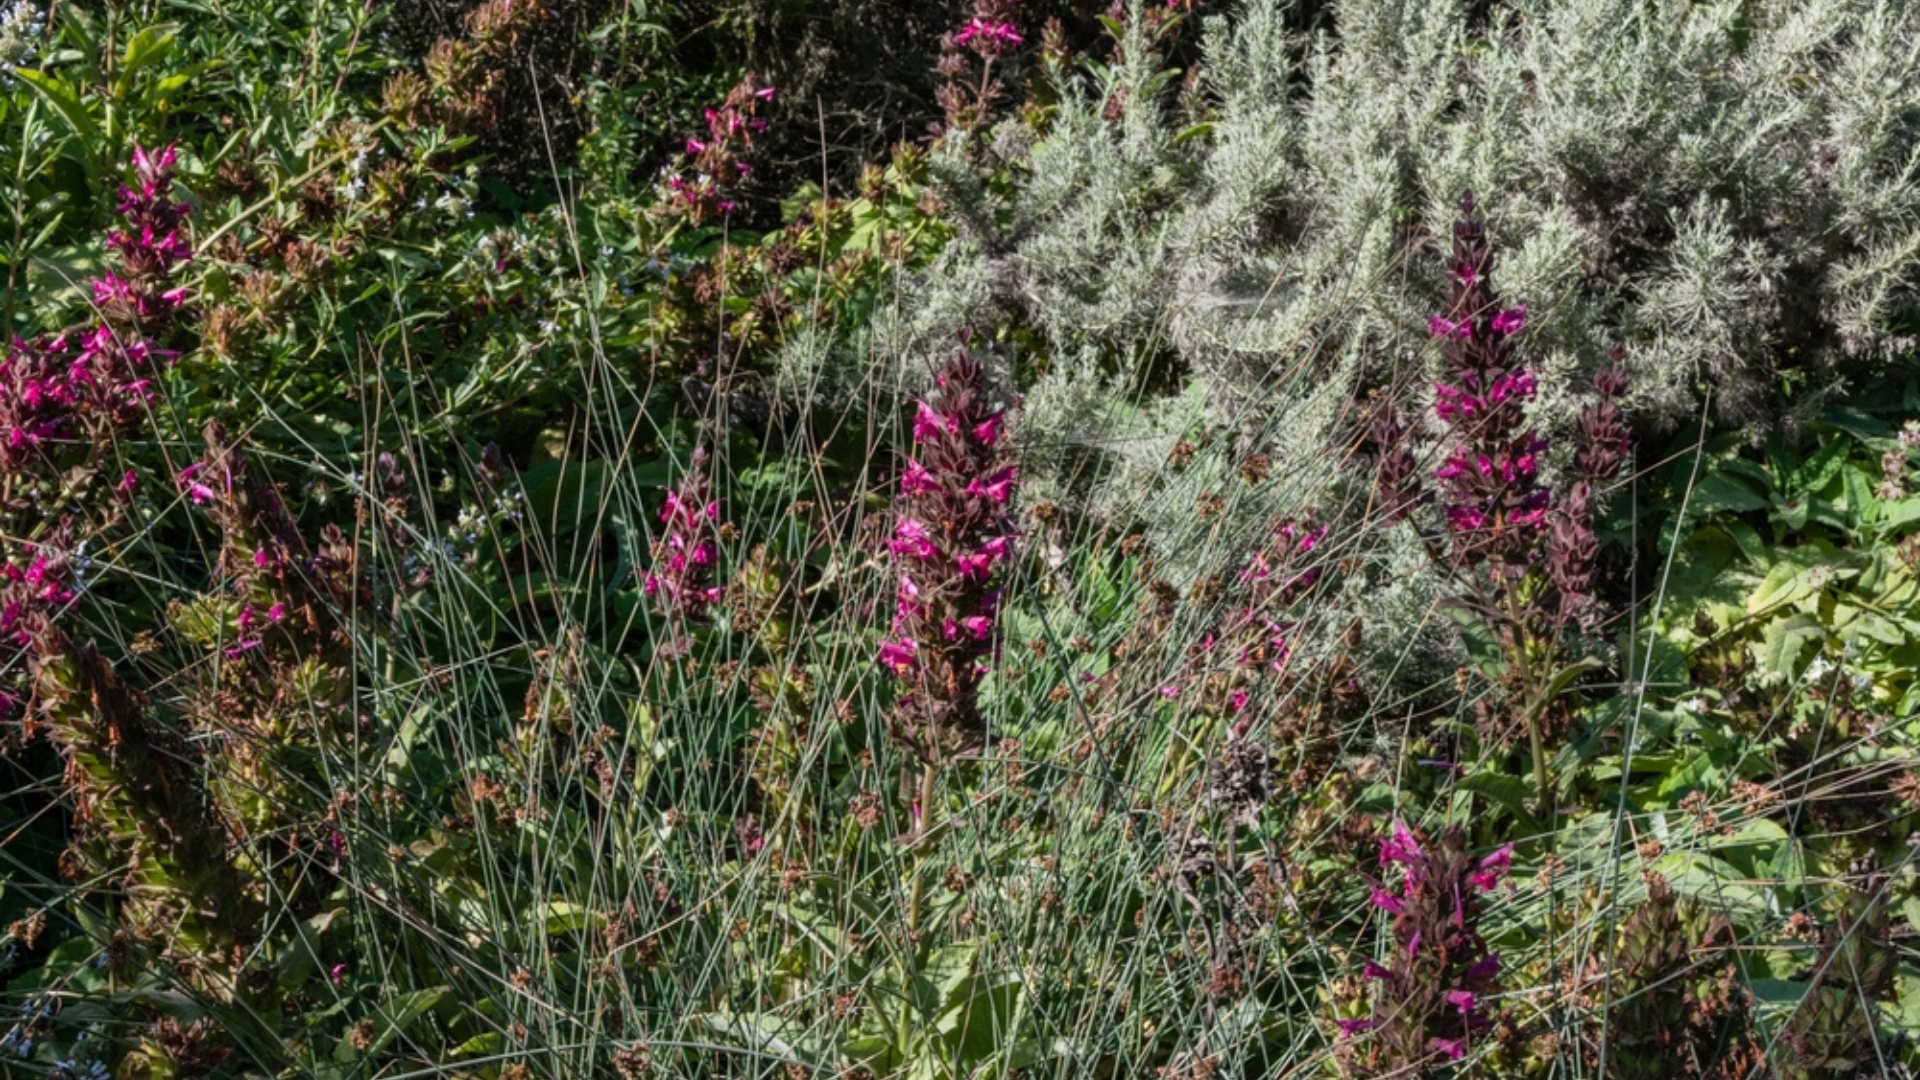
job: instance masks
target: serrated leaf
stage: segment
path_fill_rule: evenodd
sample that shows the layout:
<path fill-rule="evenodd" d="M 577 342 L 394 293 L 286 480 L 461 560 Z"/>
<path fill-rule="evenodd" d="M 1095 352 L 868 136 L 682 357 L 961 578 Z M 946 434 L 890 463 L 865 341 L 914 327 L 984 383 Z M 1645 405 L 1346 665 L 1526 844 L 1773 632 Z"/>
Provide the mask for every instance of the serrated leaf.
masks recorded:
<path fill-rule="evenodd" d="M 1762 640 L 1753 650 L 1756 662 L 1771 672 L 1788 679 L 1796 678 L 1799 668 L 1799 660 L 1808 645 L 1825 639 L 1825 628 L 1812 616 L 1802 612 L 1768 623 L 1763 633 Z"/>

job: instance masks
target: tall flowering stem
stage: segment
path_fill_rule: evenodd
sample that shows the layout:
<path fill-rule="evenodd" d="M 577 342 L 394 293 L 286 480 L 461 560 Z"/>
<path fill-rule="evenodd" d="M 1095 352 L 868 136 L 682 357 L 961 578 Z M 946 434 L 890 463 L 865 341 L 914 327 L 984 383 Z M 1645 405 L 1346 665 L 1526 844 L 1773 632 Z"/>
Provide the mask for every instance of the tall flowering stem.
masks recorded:
<path fill-rule="evenodd" d="M 1430 317 L 1429 329 L 1441 341 L 1448 377 L 1435 387 L 1435 415 L 1451 432 L 1453 448 L 1434 476 L 1444 510 L 1453 561 L 1462 568 L 1485 566 L 1496 581 L 1511 582 L 1526 571 L 1546 521 L 1550 496 L 1537 474 L 1547 444 L 1527 422 L 1525 407 L 1537 391 L 1534 375 L 1515 356 L 1515 338 L 1525 326 L 1526 306 L 1503 307 L 1491 287 L 1492 254 L 1469 192 L 1461 201 L 1462 218 L 1454 224 L 1447 314 Z"/>
<path fill-rule="evenodd" d="M 1574 477 L 1556 505 L 1546 543 L 1548 559 L 1547 570 L 1557 595 L 1559 623 L 1591 631 L 1594 624 L 1593 581 L 1598 542 L 1592 530 L 1599 488 L 1619 475 L 1628 450 L 1628 429 L 1618 404 L 1628 385 L 1618 365 L 1621 351 L 1616 348 L 1610 357 L 1611 365 L 1596 375 L 1593 385 L 1598 400 L 1582 412 L 1578 428 L 1579 445 L 1574 460 Z"/>
<path fill-rule="evenodd" d="M 132 154 L 133 185 L 120 188 L 117 212 L 123 226 L 107 233 L 107 245 L 118 265 L 91 281 L 88 291 L 101 319 L 88 328 L 30 340 L 14 339 L 0 365 L 0 463 L 9 475 L 42 466 L 53 468 L 50 456 L 61 445 L 86 440 L 98 444 L 102 435 L 142 416 L 153 395 L 154 364 L 178 356 L 162 346 L 188 297 L 188 290 L 174 283 L 174 275 L 193 253 L 184 233 L 188 207 L 172 198 L 171 183 L 177 156 L 171 146 L 155 152 L 136 146 Z"/>
<path fill-rule="evenodd" d="M 1006 91 L 995 72 L 996 62 L 1006 58 L 1026 43 L 1020 30 L 1018 0 L 975 0 L 973 13 L 966 23 L 943 40 L 943 52 L 935 71 L 946 80 L 936 91 L 936 99 L 945 114 L 944 128 L 971 131 L 983 126 Z"/>
<path fill-rule="evenodd" d="M 1371 432 L 1377 481 L 1388 521 L 1405 518 L 1430 497 L 1440 506 L 1439 529 L 1424 533 L 1429 552 L 1465 584 L 1470 607 L 1489 622 L 1507 660 L 1500 679 L 1510 704 L 1520 710 L 1531 739 L 1536 777 L 1544 806 L 1549 797 L 1545 744 L 1548 727 L 1561 727 L 1568 713 L 1555 699 L 1568 683 L 1568 631 L 1594 628 L 1593 574 L 1598 549 L 1592 526 L 1603 485 L 1617 475 L 1626 455 L 1628 432 L 1618 403 L 1626 388 L 1617 350 L 1594 384 L 1598 400 L 1581 415 L 1572 477 L 1557 493 L 1541 476 L 1549 442 L 1528 422 L 1527 405 L 1537 394 L 1536 378 L 1517 350 L 1528 317 L 1525 305 L 1506 306 L 1492 287 L 1493 254 L 1470 192 L 1453 227 L 1445 311 L 1429 318 L 1429 330 L 1441 345 L 1446 374 L 1434 389 L 1433 411 L 1446 456 L 1431 475 L 1431 492 L 1422 489 L 1408 445 L 1409 433 L 1390 411 L 1382 413 Z"/>
<path fill-rule="evenodd" d="M 758 116 L 758 107 L 776 94 L 775 88 L 760 86 L 752 74 L 748 74 L 727 96 L 720 106 L 706 109 L 707 137 L 690 137 L 686 143 L 690 172 L 672 174 L 667 181 L 673 209 L 698 226 L 727 218 L 737 207 L 728 194 L 751 174 L 751 165 L 744 159 L 756 136 L 765 131 L 766 121 Z"/>
<path fill-rule="evenodd" d="M 1362 973 L 1377 984 L 1371 1017 L 1338 1022 L 1344 1036 L 1371 1034 L 1371 1067 L 1379 1075 L 1429 1075 L 1438 1063 L 1464 1058 L 1477 1034 L 1491 1025 L 1486 1000 L 1498 990 L 1500 960 L 1479 935 L 1480 897 L 1493 891 L 1511 866 L 1511 844 L 1477 860 L 1468 852 L 1465 834 L 1457 825 L 1447 827 L 1432 845 L 1397 820 L 1380 848 L 1379 863 L 1384 880 L 1371 886 L 1371 905 L 1391 916 L 1391 950 L 1385 964 L 1367 960 Z"/>
<path fill-rule="evenodd" d="M 684 626 L 706 624 L 712 608 L 725 594 L 725 588 L 714 583 L 718 559 L 719 504 L 711 496 L 706 470 L 708 458 L 705 448 L 697 448 L 692 456 L 690 469 L 668 496 L 659 516 L 665 528 L 653 550 L 654 568 L 643 576 L 643 590 L 654 599 L 664 613 Z"/>
<path fill-rule="evenodd" d="M 984 746 L 988 728 L 978 706 L 979 685 L 990 666 L 1000 595 L 998 567 L 1011 556 L 1016 537 L 1007 509 L 1016 485 L 1016 469 L 1002 460 L 1004 413 L 989 407 L 982 366 L 964 346 L 936 377 L 936 392 L 929 401 L 918 402 L 912 428 L 915 447 L 900 478 L 889 550 L 899 570 L 891 635 L 880 647 L 877 659 L 907 687 L 896 705 L 891 727 L 895 740 L 929 766 Z"/>

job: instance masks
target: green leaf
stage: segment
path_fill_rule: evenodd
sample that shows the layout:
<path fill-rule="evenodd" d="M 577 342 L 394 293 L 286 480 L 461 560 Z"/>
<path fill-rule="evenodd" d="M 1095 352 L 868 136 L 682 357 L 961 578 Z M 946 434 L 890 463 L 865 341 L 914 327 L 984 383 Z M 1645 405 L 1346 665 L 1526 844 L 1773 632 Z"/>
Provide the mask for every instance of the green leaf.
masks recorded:
<path fill-rule="evenodd" d="M 959 991 L 966 986 L 973 970 L 977 947 L 970 942 L 940 947 L 928 955 L 919 968 L 917 982 L 922 993 L 930 994 L 930 998 L 923 998 L 922 1004 L 928 1015 L 937 1016 L 951 1006 Z"/>
<path fill-rule="evenodd" d="M 1809 644 L 1824 641 L 1826 630 L 1812 615 L 1798 613 L 1769 623 L 1763 633 L 1761 642 L 1753 650 L 1755 661 L 1769 671 L 1790 680 L 1796 677 L 1800 667 L 1800 658 Z"/>
<path fill-rule="evenodd" d="M 118 70 L 113 96 L 116 101 L 125 101 L 129 96 L 134 78 L 143 67 L 163 61 L 171 51 L 177 34 L 177 27 L 171 24 L 156 24 L 142 29 L 129 40 Z"/>
<path fill-rule="evenodd" d="M 454 1059 L 491 1056 L 503 1053 L 505 1046 L 505 1035 L 499 1032 L 488 1032 L 469 1039 L 453 1049 L 450 1054 Z"/>
<path fill-rule="evenodd" d="M 99 128 L 81 100 L 77 89 L 69 87 L 64 80 L 37 70 L 19 69 L 14 73 L 43 96 L 67 124 L 74 137 L 78 157 L 89 181 L 97 183 L 101 173 L 94 148 L 103 144 Z"/>
<path fill-rule="evenodd" d="M 1742 512 L 1761 509 L 1769 505 L 1769 499 L 1748 484 L 1717 470 L 1707 474 L 1697 482 L 1687 500 L 1687 510 L 1690 515 L 1703 515 L 1731 512 Z"/>
<path fill-rule="evenodd" d="M 1484 675 L 1496 681 L 1504 675 L 1507 667 L 1507 657 L 1490 627 L 1473 612 L 1459 605 L 1449 604 L 1443 609 L 1460 630 L 1463 644 L 1470 658 Z"/>
<path fill-rule="evenodd" d="M 1844 465 L 1850 447 L 1846 440 L 1833 439 L 1795 469 L 1788 480 L 1788 490 L 1797 494 L 1811 495 L 1824 489 L 1840 472 Z"/>
<path fill-rule="evenodd" d="M 1511 814 L 1528 832 L 1537 833 L 1541 831 L 1537 821 L 1526 808 L 1526 800 L 1535 793 L 1529 781 L 1507 774 L 1484 770 L 1469 774 L 1461 779 L 1458 785 L 1460 789 L 1484 796 Z"/>

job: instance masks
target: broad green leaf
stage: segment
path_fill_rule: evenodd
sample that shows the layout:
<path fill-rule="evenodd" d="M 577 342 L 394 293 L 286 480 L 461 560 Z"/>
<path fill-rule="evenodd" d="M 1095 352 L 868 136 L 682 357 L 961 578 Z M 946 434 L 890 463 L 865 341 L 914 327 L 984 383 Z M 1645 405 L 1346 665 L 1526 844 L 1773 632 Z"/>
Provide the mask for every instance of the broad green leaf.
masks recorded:
<path fill-rule="evenodd" d="M 1762 640 L 1753 650 L 1756 662 L 1769 671 L 1790 680 L 1798 674 L 1801 657 L 1808 645 L 1824 641 L 1826 630 L 1813 616 L 1802 613 L 1797 614 L 1769 622 L 1763 632 Z"/>
<path fill-rule="evenodd" d="M 1707 474 L 1698 481 L 1689 495 L 1686 503 L 1688 515 L 1700 515 L 1757 510 L 1770 506 L 1768 498 L 1744 481 L 1717 471 Z"/>

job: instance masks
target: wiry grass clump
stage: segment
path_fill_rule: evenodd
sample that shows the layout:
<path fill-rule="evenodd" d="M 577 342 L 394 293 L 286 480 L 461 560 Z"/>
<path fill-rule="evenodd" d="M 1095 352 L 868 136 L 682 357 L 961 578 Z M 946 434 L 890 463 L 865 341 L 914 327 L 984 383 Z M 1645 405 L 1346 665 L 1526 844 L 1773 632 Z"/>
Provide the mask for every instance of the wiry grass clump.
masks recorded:
<path fill-rule="evenodd" d="M 542 5 L 485 4 L 419 59 L 387 52 L 380 11 L 320 12 L 282 41 L 256 10 L 59 12 L 41 69 L 6 87 L 19 175 L 10 183 L 13 350 L 0 390 L 5 465 L 8 796 L 0 806 L 5 1068 L 36 1076 L 596 1077 L 1881 1076 L 1915 1065 L 1912 827 L 1920 804 L 1920 512 L 1911 496 L 1920 392 L 1901 368 L 1907 319 L 1904 11 L 1845 4 L 1628 11 L 1601 0 L 1485 11 L 1353 0 L 1303 42 L 1276 8 L 1114 10 L 1091 52 L 1076 12 L 983 1 L 944 42 L 941 136 L 869 169 L 857 191 L 748 204 L 768 87 L 748 72 L 703 72 L 699 85 L 732 86 L 656 185 L 619 164 L 634 102 L 665 93 L 645 11 L 615 11 L 588 44 L 632 61 L 580 90 L 593 132 L 551 160 L 551 194 L 512 189 L 475 150 L 525 110 L 494 98 L 549 16 Z M 61 367 L 76 324 L 102 367 Z M 301 76 L 282 91 L 239 59 Z M 113 210 L 152 226 L 104 233 Z"/>

